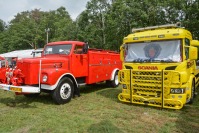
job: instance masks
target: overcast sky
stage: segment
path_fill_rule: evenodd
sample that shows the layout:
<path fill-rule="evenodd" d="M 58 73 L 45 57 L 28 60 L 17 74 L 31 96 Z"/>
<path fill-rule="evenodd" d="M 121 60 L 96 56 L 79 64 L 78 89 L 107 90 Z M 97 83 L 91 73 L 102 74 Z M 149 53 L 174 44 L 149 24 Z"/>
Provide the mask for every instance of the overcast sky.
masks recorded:
<path fill-rule="evenodd" d="M 62 6 L 66 8 L 66 9 L 69 13 L 72 19 L 75 20 L 78 15 L 86 8 L 86 3 L 91 0 L 0 0 L 0 19 L 4 21 L 4 22 L 8 22 L 14 18 L 14 16 L 23 11 L 27 11 L 28 10 L 30 11 L 36 8 L 39 9 L 41 10 L 39 11 L 46 11 L 55 10 Z"/>

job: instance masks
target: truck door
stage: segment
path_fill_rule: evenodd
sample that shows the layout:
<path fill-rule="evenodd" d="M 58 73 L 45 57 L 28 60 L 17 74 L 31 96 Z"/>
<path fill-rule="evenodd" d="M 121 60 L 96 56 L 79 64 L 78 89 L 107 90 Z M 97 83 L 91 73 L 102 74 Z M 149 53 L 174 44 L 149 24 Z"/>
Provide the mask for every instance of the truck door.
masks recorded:
<path fill-rule="evenodd" d="M 88 59 L 87 54 L 83 53 L 83 45 L 76 45 L 73 52 L 72 57 L 72 62 L 71 60 L 72 66 L 72 72 L 75 77 L 83 77 L 88 76 Z"/>

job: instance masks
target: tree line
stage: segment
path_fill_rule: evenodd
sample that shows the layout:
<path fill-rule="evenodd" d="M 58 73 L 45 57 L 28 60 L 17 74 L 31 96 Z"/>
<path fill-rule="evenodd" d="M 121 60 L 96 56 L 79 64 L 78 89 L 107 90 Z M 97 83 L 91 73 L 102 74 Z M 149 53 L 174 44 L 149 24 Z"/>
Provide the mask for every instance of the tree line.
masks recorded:
<path fill-rule="evenodd" d="M 29 11 L 24 11 L 17 14 L 8 24 L 1 20 L 0 21 L 0 53 L 16 50 L 23 49 L 39 48 L 43 48 L 47 40 L 46 35 L 48 31 L 48 38 L 49 42 L 55 41 L 70 40 L 77 40 L 81 41 L 88 42 L 91 48 L 95 48 L 115 50 L 119 50 L 119 47 L 122 43 L 124 37 L 131 33 L 132 28 L 137 28 L 158 25 L 181 22 L 186 29 L 190 30 L 193 35 L 194 39 L 198 39 L 199 35 L 199 0 L 168 0 L 164 1 L 160 0 L 90 0 L 87 4 L 85 10 L 75 19 L 77 20 L 72 20 L 70 16 L 65 7 L 61 7 L 56 10 L 48 11 L 40 11 L 40 9 L 36 9 Z"/>

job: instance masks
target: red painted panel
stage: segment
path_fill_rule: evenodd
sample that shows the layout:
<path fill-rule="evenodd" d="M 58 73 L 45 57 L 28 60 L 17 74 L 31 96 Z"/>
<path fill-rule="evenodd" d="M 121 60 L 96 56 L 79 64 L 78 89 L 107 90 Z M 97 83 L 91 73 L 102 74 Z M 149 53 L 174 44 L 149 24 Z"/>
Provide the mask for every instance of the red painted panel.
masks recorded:
<path fill-rule="evenodd" d="M 89 84 L 90 84 L 107 80 L 109 80 L 111 79 L 111 75 L 115 68 L 121 69 L 122 65 L 120 64 L 122 64 L 120 60 L 119 54 L 115 53 L 111 53 L 104 51 L 90 51 L 88 52 L 89 62 L 89 71 L 88 76 L 86 81 L 88 85 Z"/>

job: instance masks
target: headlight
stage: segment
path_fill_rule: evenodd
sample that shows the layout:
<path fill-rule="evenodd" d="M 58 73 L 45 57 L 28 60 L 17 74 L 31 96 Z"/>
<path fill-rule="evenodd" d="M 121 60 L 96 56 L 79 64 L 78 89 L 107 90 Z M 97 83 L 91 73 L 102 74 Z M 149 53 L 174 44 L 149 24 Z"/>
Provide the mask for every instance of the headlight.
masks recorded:
<path fill-rule="evenodd" d="M 47 82 L 48 76 L 46 75 L 44 75 L 42 79 L 43 82 Z"/>
<path fill-rule="evenodd" d="M 124 72 L 121 73 L 122 76 L 120 77 L 124 78 Z"/>
<path fill-rule="evenodd" d="M 123 84 L 123 89 L 127 89 L 127 85 L 125 84 Z"/>
<path fill-rule="evenodd" d="M 181 94 L 185 93 L 185 89 L 179 88 L 171 88 L 170 93 L 175 94 Z"/>

